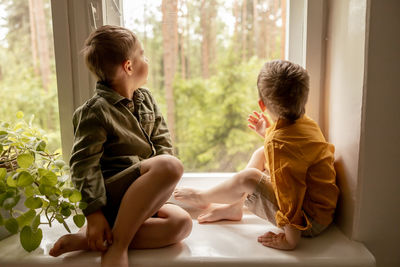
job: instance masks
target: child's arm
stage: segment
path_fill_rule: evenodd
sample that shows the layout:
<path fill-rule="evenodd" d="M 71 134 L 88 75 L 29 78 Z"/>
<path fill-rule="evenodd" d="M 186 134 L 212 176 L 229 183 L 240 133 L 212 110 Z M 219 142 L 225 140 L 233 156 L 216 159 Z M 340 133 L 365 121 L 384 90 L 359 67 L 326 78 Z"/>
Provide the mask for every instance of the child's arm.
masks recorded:
<path fill-rule="evenodd" d="M 82 200 L 88 204 L 86 209 L 82 210 L 87 219 L 87 228 L 86 233 L 89 247 L 93 250 L 97 250 L 104 251 L 106 248 L 103 243 L 106 239 L 109 244 L 112 240 L 111 231 L 107 221 L 102 213 L 101 208 L 106 205 L 106 192 L 100 165 L 100 159 L 103 153 L 103 145 L 106 141 L 107 133 L 101 122 L 97 117 L 97 112 L 91 107 L 85 104 L 75 112 L 73 117 L 74 133 L 74 143 L 71 155 L 70 163 L 71 169 L 71 178 L 75 187 L 82 193 Z"/>
<path fill-rule="evenodd" d="M 263 138 L 264 138 L 266 133 L 266 129 L 272 124 L 268 117 L 262 113 L 261 114 L 255 111 L 254 110 L 254 115 L 252 114 L 251 113 L 248 117 L 248 123 L 249 121 L 248 127 L 253 130 Z"/>
<path fill-rule="evenodd" d="M 268 232 L 258 238 L 258 242 L 262 243 L 265 246 L 283 250 L 291 250 L 295 249 L 299 242 L 301 237 L 301 231 L 289 225 L 285 225 L 284 228 L 284 233 L 282 233 L 276 234 L 272 232 Z"/>
<path fill-rule="evenodd" d="M 153 143 L 156 150 L 156 155 L 167 154 L 168 154 L 172 155 L 173 153 L 172 143 L 170 134 L 167 125 L 161 112 L 155 100 L 151 94 L 148 94 L 151 96 L 151 100 L 153 103 L 155 119 L 154 126 L 153 130 L 150 137 Z"/>

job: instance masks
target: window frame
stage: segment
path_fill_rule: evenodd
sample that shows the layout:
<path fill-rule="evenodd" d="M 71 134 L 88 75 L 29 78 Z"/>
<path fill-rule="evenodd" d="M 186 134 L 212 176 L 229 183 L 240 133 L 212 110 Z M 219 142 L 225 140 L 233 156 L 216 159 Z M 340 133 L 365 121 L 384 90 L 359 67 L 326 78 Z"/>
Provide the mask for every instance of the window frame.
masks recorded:
<path fill-rule="evenodd" d="M 57 81 L 62 150 L 64 159 L 69 161 L 73 140 L 73 133 L 72 116 L 74 111 L 88 99 L 92 96 L 95 85 L 95 80 L 86 67 L 80 52 L 82 45 L 90 32 L 100 25 L 107 24 L 116 24 L 123 25 L 123 9 L 122 0 L 51 0 L 55 54 Z M 323 126 L 322 105 L 323 68 L 324 38 L 325 32 L 326 0 L 288 0 L 287 8 L 288 24 L 286 35 L 286 59 L 298 63 L 307 69 L 310 75 L 310 91 L 307 109 L 307 114 Z M 115 6 L 120 8 L 117 12 Z"/>

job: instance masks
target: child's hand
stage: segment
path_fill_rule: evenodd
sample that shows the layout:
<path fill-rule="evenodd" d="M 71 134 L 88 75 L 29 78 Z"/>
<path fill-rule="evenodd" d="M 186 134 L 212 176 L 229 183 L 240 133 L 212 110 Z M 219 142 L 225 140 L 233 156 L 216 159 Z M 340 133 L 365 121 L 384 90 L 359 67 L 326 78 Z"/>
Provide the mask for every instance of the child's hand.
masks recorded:
<path fill-rule="evenodd" d="M 108 223 L 101 210 L 98 211 L 93 213 L 87 216 L 87 229 L 86 236 L 88 241 L 88 245 L 91 250 L 98 251 L 106 251 L 108 247 L 103 243 L 106 239 L 109 246 L 112 242 L 112 233 Z"/>
<path fill-rule="evenodd" d="M 265 246 L 278 249 L 285 250 L 292 250 L 297 246 L 292 244 L 291 244 L 287 241 L 285 233 L 282 233 L 276 234 L 272 232 L 268 232 L 263 235 L 258 237 L 258 242 Z"/>
<path fill-rule="evenodd" d="M 253 116 L 253 114 L 250 114 L 248 118 L 248 123 L 249 121 L 248 127 L 253 130 L 262 137 L 264 138 L 266 133 L 266 130 L 271 124 L 267 116 L 265 116 L 262 112 L 261 114 L 255 111 L 253 112 L 254 114 L 256 116 Z"/>

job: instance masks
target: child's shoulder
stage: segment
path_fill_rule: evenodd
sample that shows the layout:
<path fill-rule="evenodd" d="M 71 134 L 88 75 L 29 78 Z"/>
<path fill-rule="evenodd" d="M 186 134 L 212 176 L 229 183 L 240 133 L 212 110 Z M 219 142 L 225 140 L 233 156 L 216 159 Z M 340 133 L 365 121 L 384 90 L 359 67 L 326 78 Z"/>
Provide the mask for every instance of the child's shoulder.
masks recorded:
<path fill-rule="evenodd" d="M 94 94 L 90 99 L 85 102 L 75 110 L 74 115 L 75 116 L 81 116 L 90 113 L 94 113 L 98 114 L 104 107 L 104 102 L 106 102 L 106 100 L 97 94 Z"/>

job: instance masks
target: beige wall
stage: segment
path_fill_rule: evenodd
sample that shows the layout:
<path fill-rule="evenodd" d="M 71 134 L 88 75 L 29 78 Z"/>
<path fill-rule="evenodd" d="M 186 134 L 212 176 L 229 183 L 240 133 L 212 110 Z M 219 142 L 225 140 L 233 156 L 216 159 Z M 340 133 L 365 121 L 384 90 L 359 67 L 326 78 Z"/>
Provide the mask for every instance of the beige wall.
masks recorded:
<path fill-rule="evenodd" d="M 365 30 L 366 0 L 330 0 L 327 5 L 328 13 L 325 66 L 325 94 L 324 131 L 329 141 L 335 145 L 338 176 L 338 182 L 341 189 L 341 195 L 338 210 L 337 223 L 348 236 L 352 236 L 353 232 L 354 218 L 358 181 L 358 166 L 360 137 L 362 102 L 364 63 Z"/>
<path fill-rule="evenodd" d="M 362 129 L 361 133 L 360 168 L 360 183 L 358 187 L 360 193 L 359 206 L 360 213 L 355 225 L 354 238 L 363 241 L 376 257 L 378 267 L 400 266 L 400 248 L 399 244 L 400 238 L 400 87 L 399 83 L 400 75 L 400 0 L 369 0 L 368 4 L 369 10 L 367 22 L 367 33 L 365 61 L 365 78 Z"/>
<path fill-rule="evenodd" d="M 328 0 L 327 36 L 325 62 L 324 125 L 325 133 L 336 148 L 338 179 L 342 192 L 337 215 L 337 223 L 350 238 L 363 242 L 376 258 L 378 267 L 400 266 L 400 252 L 398 243 L 400 239 L 400 99 L 400 87 L 398 81 L 400 77 L 400 1 L 394 0 Z"/>

